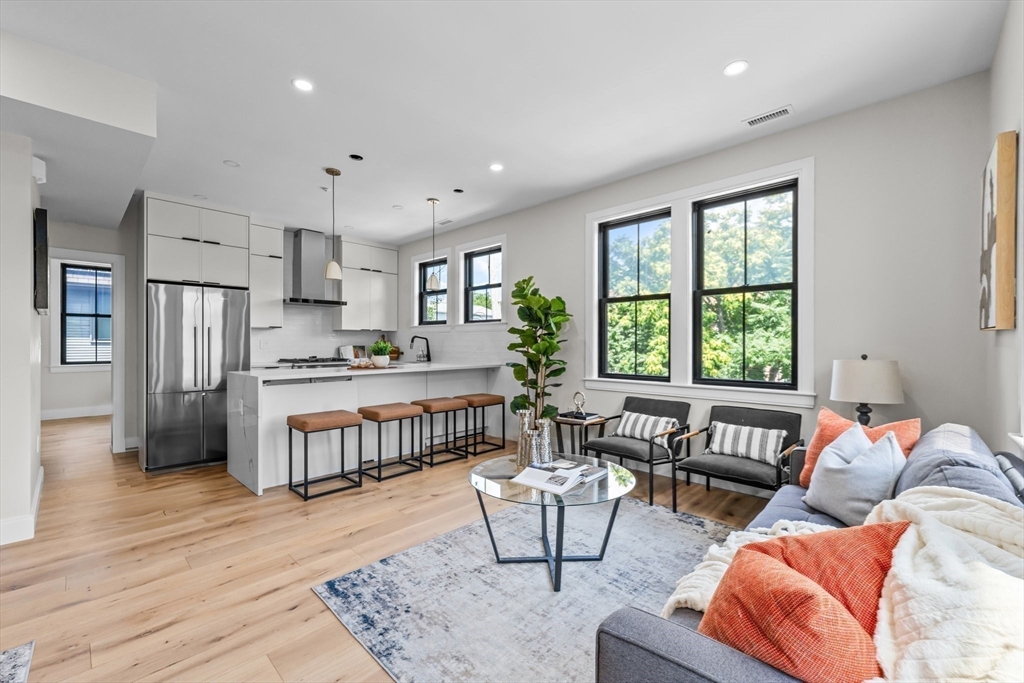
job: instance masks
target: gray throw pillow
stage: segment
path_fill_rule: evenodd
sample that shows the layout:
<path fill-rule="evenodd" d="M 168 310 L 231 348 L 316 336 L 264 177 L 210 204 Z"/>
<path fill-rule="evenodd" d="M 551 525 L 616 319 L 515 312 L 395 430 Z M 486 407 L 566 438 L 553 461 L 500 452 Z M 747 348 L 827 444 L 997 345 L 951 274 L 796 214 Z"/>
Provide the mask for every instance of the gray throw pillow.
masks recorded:
<path fill-rule="evenodd" d="M 1008 479 L 1014 491 L 1018 498 L 1024 501 L 1024 463 L 1020 458 L 1008 453 L 997 453 L 995 459 L 1000 469 Z"/>
<path fill-rule="evenodd" d="M 879 502 L 891 498 L 895 484 L 905 464 L 906 460 L 894 434 L 890 432 L 858 454 L 851 454 L 849 449 L 827 447 L 822 452 L 816 465 L 810 487 L 803 499 L 804 503 L 841 521 L 849 526 L 861 525 L 869 513 Z M 859 425 L 851 427 L 864 434 Z M 836 442 L 842 440 L 845 433 Z"/>

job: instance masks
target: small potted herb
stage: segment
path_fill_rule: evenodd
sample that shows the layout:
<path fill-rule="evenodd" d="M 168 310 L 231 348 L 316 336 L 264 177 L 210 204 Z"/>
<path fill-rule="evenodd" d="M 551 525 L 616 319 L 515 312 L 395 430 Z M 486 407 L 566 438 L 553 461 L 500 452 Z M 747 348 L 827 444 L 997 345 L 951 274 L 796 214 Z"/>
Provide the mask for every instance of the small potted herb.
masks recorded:
<path fill-rule="evenodd" d="M 371 345 L 369 351 L 372 364 L 377 368 L 385 368 L 389 365 L 392 346 L 388 341 L 382 339 L 377 341 Z"/>

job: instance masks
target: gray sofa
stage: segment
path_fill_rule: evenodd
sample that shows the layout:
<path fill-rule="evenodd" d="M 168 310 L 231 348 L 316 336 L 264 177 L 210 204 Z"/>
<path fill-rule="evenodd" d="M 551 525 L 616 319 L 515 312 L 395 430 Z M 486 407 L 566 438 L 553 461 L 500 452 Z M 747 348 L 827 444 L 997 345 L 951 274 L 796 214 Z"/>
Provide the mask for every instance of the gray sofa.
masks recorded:
<path fill-rule="evenodd" d="M 617 611 L 603 621 L 597 632 L 596 680 L 600 683 L 720 682 L 751 681 L 768 682 L 797 680 L 758 660 L 698 633 L 697 628 L 703 613 L 677 609 L 669 620 L 628 606 Z M 968 489 L 1023 507 L 1023 503 L 998 465 L 993 454 L 974 430 L 960 425 L 945 424 L 924 435 L 913 449 L 895 488 L 895 495 L 915 486 L 951 486 Z M 806 490 L 794 483 L 782 487 L 747 528 L 765 528 L 782 519 L 814 522 L 841 528 L 843 523 L 804 504 L 801 499 Z M 790 481 L 797 482 L 804 463 L 805 449 L 798 449 L 792 454 Z M 1014 467 L 1024 474 L 1024 463 L 1014 457 Z"/>

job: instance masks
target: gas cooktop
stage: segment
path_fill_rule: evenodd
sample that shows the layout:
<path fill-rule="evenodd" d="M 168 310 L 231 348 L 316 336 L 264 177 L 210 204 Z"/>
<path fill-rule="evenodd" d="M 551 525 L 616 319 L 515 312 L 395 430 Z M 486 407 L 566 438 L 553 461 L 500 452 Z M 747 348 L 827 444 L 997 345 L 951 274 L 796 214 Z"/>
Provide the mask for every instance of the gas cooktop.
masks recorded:
<path fill-rule="evenodd" d="M 325 357 L 312 356 L 303 358 L 285 358 L 279 359 L 278 363 L 286 363 L 295 366 L 327 365 L 347 363 L 349 359 L 345 359 L 338 357 Z"/>

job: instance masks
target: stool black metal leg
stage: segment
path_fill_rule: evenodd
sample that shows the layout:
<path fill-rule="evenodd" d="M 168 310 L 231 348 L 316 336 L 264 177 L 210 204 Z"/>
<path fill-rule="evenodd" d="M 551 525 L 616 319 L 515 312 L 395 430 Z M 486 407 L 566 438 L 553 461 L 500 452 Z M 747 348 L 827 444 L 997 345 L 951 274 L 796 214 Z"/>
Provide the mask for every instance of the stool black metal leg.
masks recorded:
<path fill-rule="evenodd" d="M 502 435 L 502 449 L 504 450 L 506 447 L 506 413 L 505 406 L 504 402 L 500 405 L 501 409 Z"/>
<path fill-rule="evenodd" d="M 293 430 L 291 426 L 288 426 L 288 482 L 289 488 L 294 488 L 293 465 L 292 461 L 293 457 L 292 447 L 293 435 Z"/>
<path fill-rule="evenodd" d="M 378 422 L 377 424 L 378 428 L 378 443 L 377 466 L 377 479 L 379 482 L 382 478 L 382 423 Z"/>
<path fill-rule="evenodd" d="M 358 486 L 362 488 L 363 480 L 362 462 L 363 444 L 363 427 L 361 422 L 358 426 L 358 440 L 357 463 L 357 472 Z M 343 434 L 342 438 L 344 438 L 344 429 L 342 433 Z"/>
<path fill-rule="evenodd" d="M 304 481 L 303 496 L 304 500 L 308 500 L 309 496 L 308 489 L 309 480 L 308 475 L 308 433 L 304 433 Z"/>

